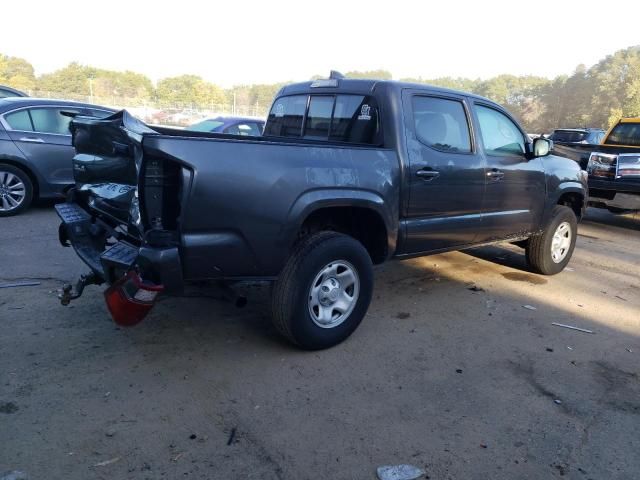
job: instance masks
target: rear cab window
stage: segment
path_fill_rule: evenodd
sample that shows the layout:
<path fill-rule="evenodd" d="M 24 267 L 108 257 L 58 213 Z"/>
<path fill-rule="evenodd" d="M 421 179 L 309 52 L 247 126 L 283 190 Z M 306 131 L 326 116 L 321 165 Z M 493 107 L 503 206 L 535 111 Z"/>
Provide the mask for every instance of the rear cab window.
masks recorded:
<path fill-rule="evenodd" d="M 271 136 L 301 138 L 315 140 L 360 144 L 377 145 L 381 142 L 378 108 L 374 98 L 370 96 L 351 94 L 307 94 L 280 97 L 274 102 L 265 127 L 264 136 Z"/>

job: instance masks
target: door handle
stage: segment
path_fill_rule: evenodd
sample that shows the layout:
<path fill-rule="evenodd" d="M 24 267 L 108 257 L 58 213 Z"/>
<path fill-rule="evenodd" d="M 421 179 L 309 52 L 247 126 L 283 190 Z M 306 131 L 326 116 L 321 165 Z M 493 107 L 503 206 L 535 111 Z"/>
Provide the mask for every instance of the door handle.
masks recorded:
<path fill-rule="evenodd" d="M 430 181 L 439 176 L 439 172 L 438 171 L 423 169 L 422 170 L 418 170 L 416 173 L 417 176 L 422 178 L 425 180 Z"/>
<path fill-rule="evenodd" d="M 504 176 L 504 172 L 501 171 L 497 169 L 492 169 L 486 173 L 486 176 L 490 179 L 496 181 L 501 180 Z"/>
<path fill-rule="evenodd" d="M 44 143 L 44 140 L 40 138 L 36 137 L 22 137 L 18 139 L 20 140 L 19 141 L 25 142 L 36 143 Z"/>

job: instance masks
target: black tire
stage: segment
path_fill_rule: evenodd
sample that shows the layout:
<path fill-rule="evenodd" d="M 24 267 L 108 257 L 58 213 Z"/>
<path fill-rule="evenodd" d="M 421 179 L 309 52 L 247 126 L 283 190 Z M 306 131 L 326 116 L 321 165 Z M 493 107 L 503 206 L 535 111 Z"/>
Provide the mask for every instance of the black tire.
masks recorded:
<path fill-rule="evenodd" d="M 293 251 L 273 288 L 272 299 L 272 321 L 277 330 L 291 342 L 303 349 L 312 350 L 329 348 L 347 339 L 358 326 L 367 312 L 371 299 L 373 287 L 373 272 L 371 258 L 361 243 L 349 236 L 329 231 L 324 231 L 312 235 L 300 241 Z M 316 278 L 327 266 L 345 261 L 352 266 L 359 282 L 359 293 L 350 312 L 338 325 L 331 327 L 320 327 L 312 317 L 310 302 L 310 296 L 312 284 Z"/>
<path fill-rule="evenodd" d="M 33 198 L 33 185 L 29 176 L 21 169 L 9 164 L 0 163 L 0 217 L 4 217 L 16 215 L 21 213 L 31 205 Z M 3 184 L 8 175 L 14 175 L 24 186 L 24 195 L 18 205 L 12 208 L 11 207 L 7 194 L 3 190 Z"/>
<path fill-rule="evenodd" d="M 532 236 L 530 238 L 526 247 L 526 258 L 532 270 L 537 273 L 545 275 L 554 275 L 562 271 L 570 261 L 575 245 L 577 234 L 577 219 L 575 214 L 571 208 L 561 205 L 557 205 L 553 208 L 551 219 L 543 232 Z M 570 243 L 564 256 L 561 261 L 555 262 L 552 256 L 552 244 L 554 235 L 559 226 L 565 222 L 569 225 L 571 236 Z"/>

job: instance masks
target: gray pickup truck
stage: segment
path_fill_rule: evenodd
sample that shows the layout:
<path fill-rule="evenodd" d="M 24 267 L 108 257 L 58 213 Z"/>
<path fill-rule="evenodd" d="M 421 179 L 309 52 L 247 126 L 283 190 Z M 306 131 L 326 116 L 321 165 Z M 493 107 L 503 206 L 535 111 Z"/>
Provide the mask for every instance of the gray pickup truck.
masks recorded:
<path fill-rule="evenodd" d="M 532 271 L 554 275 L 567 266 L 575 246 L 577 223 L 584 210 L 587 193 L 586 177 L 575 161 L 549 155 L 549 142 L 543 138 L 530 141 L 516 121 L 503 108 L 484 98 L 452 90 L 391 81 L 355 80 L 334 76 L 328 79 L 285 86 L 275 97 L 262 137 L 247 137 L 148 127 L 123 111 L 103 119 L 76 116 L 71 125 L 76 153 L 73 163 L 76 185 L 65 203 L 56 206 L 62 221 L 59 232 L 62 245 L 72 246 L 92 271 L 74 287 L 66 286 L 61 296 L 63 304 L 78 296 L 87 283 L 109 283 L 105 296 L 109 310 L 119 324 L 134 324 L 143 318 L 159 294 L 180 294 L 185 282 L 208 279 L 228 282 L 272 280 L 272 318 L 277 329 L 301 349 L 328 348 L 351 335 L 366 314 L 373 291 L 373 264 L 504 241 L 523 245 Z"/>

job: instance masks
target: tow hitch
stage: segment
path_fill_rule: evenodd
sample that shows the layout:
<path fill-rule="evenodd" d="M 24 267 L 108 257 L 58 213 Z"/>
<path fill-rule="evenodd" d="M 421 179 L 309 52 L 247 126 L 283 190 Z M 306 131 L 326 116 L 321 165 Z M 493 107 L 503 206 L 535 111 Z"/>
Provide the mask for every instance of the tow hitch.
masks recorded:
<path fill-rule="evenodd" d="M 82 294 L 85 287 L 89 285 L 99 285 L 103 283 L 103 280 L 93 272 L 81 275 L 74 288 L 71 284 L 66 284 L 62 286 L 62 291 L 58 296 L 62 305 L 67 306 L 73 300 L 79 298 Z"/>

